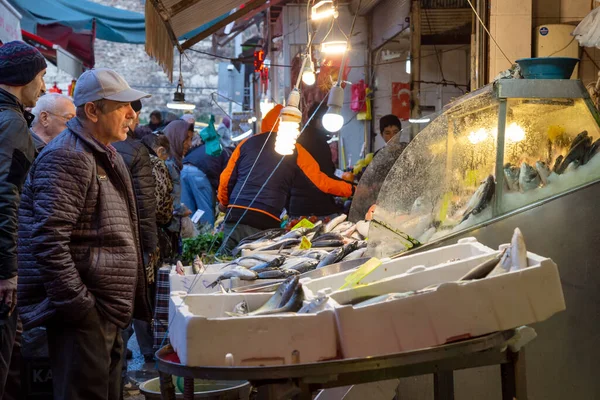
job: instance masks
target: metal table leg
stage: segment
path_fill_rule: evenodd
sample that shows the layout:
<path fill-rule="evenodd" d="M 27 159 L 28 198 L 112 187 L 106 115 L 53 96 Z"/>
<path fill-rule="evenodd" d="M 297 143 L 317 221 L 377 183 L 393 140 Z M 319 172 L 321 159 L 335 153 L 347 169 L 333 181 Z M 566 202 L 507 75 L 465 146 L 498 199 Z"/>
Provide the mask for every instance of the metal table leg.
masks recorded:
<path fill-rule="evenodd" d="M 184 394 L 184 400 L 194 400 L 194 379 L 189 377 L 184 377 L 184 391 L 183 396 Z"/>
<path fill-rule="evenodd" d="M 511 362 L 501 365 L 502 395 L 502 400 L 512 400 L 515 398 L 518 400 L 527 400 L 527 393 L 526 370 L 524 349 L 517 353 L 509 353 L 510 361 Z"/>
<path fill-rule="evenodd" d="M 172 380 L 172 375 L 159 371 L 159 380 L 161 396 L 161 400 L 176 400 L 175 387 Z"/>
<path fill-rule="evenodd" d="M 433 374 L 434 380 L 434 400 L 454 400 L 454 386 L 453 371 L 441 371 Z"/>

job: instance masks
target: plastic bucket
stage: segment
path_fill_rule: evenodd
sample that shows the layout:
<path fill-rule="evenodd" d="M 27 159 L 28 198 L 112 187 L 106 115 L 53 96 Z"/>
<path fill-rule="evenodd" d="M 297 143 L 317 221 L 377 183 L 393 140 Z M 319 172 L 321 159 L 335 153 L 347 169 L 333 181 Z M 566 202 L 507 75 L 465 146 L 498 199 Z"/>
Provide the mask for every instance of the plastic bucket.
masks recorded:
<path fill-rule="evenodd" d="M 558 57 L 543 57 L 539 58 L 524 58 L 515 61 L 520 65 L 522 75 L 526 79 L 570 79 L 574 69 L 579 60 L 578 58 Z"/>
<path fill-rule="evenodd" d="M 217 400 L 248 400 L 250 392 L 250 383 L 246 381 L 225 381 L 203 380 L 196 379 L 194 382 L 194 399 Z M 160 387 L 159 378 L 155 378 L 145 382 L 140 385 L 140 390 L 144 395 L 147 400 L 161 400 Z M 173 376 L 173 382 L 175 386 L 177 399 L 183 399 L 183 395 L 180 389 L 183 388 L 183 378 Z"/>

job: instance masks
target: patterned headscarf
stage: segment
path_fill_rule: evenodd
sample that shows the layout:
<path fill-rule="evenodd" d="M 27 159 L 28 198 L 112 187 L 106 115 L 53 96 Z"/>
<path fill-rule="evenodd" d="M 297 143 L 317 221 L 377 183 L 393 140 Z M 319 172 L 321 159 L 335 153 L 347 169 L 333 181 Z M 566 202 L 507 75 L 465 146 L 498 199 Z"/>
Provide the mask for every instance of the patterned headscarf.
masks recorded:
<path fill-rule="evenodd" d="M 192 125 L 185 121 L 181 120 L 176 120 L 169 123 L 163 130 L 164 133 L 170 141 L 170 156 L 181 170 L 182 167 L 183 151 L 183 144 L 187 139 L 189 134 L 188 132 L 192 130 Z"/>

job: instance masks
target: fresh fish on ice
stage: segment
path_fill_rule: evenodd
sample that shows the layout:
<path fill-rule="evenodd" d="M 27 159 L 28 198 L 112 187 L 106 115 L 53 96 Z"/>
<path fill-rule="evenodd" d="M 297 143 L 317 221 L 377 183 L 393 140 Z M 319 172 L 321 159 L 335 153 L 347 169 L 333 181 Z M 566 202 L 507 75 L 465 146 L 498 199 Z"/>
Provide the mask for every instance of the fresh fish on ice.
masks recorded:
<path fill-rule="evenodd" d="M 547 185 L 548 178 L 551 172 L 549 168 L 545 162 L 541 161 L 537 161 L 536 164 L 536 168 L 537 170 L 543 185 Z"/>
<path fill-rule="evenodd" d="M 316 243 L 320 241 L 333 240 L 343 241 L 344 239 L 344 235 L 343 237 L 340 233 L 334 232 L 329 232 L 331 233 L 326 233 L 321 235 L 318 237 L 313 239 L 312 243 Z"/>
<path fill-rule="evenodd" d="M 255 272 L 248 269 L 240 266 L 236 266 L 225 271 L 214 281 L 207 287 L 213 288 L 219 284 L 223 280 L 232 278 L 236 277 L 242 280 L 255 280 L 259 277 Z"/>
<path fill-rule="evenodd" d="M 519 179 L 519 185 L 522 192 L 525 192 L 539 187 L 541 183 L 541 179 L 539 174 L 537 170 L 530 165 L 523 161 L 521 167 Z"/>
<path fill-rule="evenodd" d="M 262 231 L 258 232 L 245 238 L 241 240 L 239 244 L 243 244 L 256 241 L 260 239 L 270 239 L 281 235 L 285 233 L 285 229 L 281 228 L 273 228 Z"/>
<path fill-rule="evenodd" d="M 314 259 L 306 259 L 304 260 L 299 262 L 295 264 L 289 266 L 285 268 L 282 267 L 282 271 L 283 270 L 289 269 L 297 271 L 301 274 L 308 272 L 312 270 L 316 269 L 317 265 L 318 265 L 319 261 Z"/>
<path fill-rule="evenodd" d="M 510 191 L 519 191 L 519 177 L 520 171 L 519 167 L 513 165 L 507 162 L 504 167 L 504 172 L 505 180 Z"/>
<path fill-rule="evenodd" d="M 366 253 L 367 249 L 365 248 L 360 248 L 352 252 L 345 257 L 344 256 L 343 261 L 346 261 L 358 259 L 362 257 Z"/>
<path fill-rule="evenodd" d="M 276 291 L 267 302 L 257 309 L 246 314 L 250 316 L 263 315 L 274 313 L 288 305 L 298 290 L 301 292 L 301 286 L 299 283 L 299 277 L 295 275 L 288 278 L 283 282 L 280 285 Z M 297 299 L 293 300 L 297 302 Z"/>
<path fill-rule="evenodd" d="M 490 202 L 494 195 L 495 191 L 495 183 L 493 175 L 489 175 L 483 183 L 479 187 L 470 199 L 468 203 L 461 222 L 465 221 L 472 215 L 476 215 L 485 209 Z"/>
<path fill-rule="evenodd" d="M 354 242 L 353 242 L 343 245 L 342 249 L 342 253 L 340 257 L 340 260 L 344 259 L 346 256 L 358 249 L 358 245 L 356 241 Z"/>
<path fill-rule="evenodd" d="M 326 247 L 337 247 L 345 245 L 343 240 L 321 240 L 313 243 L 312 242 L 312 246 L 313 248 Z"/>
<path fill-rule="evenodd" d="M 192 269 L 194 274 L 201 274 L 205 272 L 206 268 L 198 255 L 196 255 L 192 263 Z"/>
<path fill-rule="evenodd" d="M 490 274 L 490 276 L 498 275 L 507 272 L 526 268 L 528 267 L 527 256 L 527 252 L 523 236 L 519 228 L 515 228 L 510 245 L 495 269 Z"/>
<path fill-rule="evenodd" d="M 239 253 L 243 250 L 251 250 L 253 251 L 266 246 L 271 245 L 278 242 L 275 241 L 270 239 L 261 239 L 256 241 L 250 242 L 236 246 L 232 251 L 232 255 L 236 256 Z"/>
<path fill-rule="evenodd" d="M 346 220 L 347 216 L 346 214 L 342 214 L 337 217 L 334 218 L 329 222 L 325 225 L 324 232 L 327 233 L 331 232 L 334 228 Z"/>
<path fill-rule="evenodd" d="M 576 162 L 581 165 L 589 150 L 592 144 L 591 145 L 592 138 L 588 136 L 586 131 L 586 136 L 582 139 L 577 142 L 574 141 L 570 150 L 561 163 L 556 172 L 560 174 L 564 173 L 570 165 L 571 163 Z"/>
<path fill-rule="evenodd" d="M 563 155 L 559 155 L 556 159 L 553 166 L 552 171 L 553 173 L 557 173 L 558 175 L 558 169 L 561 165 L 564 158 L 564 156 Z"/>
<path fill-rule="evenodd" d="M 342 236 L 346 237 L 350 237 L 355 233 L 357 228 L 356 229 L 356 224 L 352 224 L 352 226 L 343 232 L 342 231 Z"/>

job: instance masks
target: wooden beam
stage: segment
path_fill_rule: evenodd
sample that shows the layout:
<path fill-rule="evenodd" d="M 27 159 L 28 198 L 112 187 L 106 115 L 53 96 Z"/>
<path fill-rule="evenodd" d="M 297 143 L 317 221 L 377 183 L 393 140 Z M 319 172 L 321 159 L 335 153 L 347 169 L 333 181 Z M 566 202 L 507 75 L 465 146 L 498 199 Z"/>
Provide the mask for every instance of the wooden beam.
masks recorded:
<path fill-rule="evenodd" d="M 188 49 L 197 43 L 216 32 L 228 24 L 235 21 L 248 13 L 266 3 L 267 0 L 256 0 L 246 4 L 244 8 L 238 10 L 224 19 L 220 21 L 214 25 L 193 37 L 189 39 L 185 42 L 181 46 L 183 50 Z"/>
<path fill-rule="evenodd" d="M 170 18 L 165 6 L 163 5 L 161 0 L 150 0 L 150 1 L 163 21 L 164 25 L 173 45 L 178 48 L 178 49 L 182 54 L 183 50 L 179 43 L 178 39 L 175 35 L 172 27 L 170 22 Z"/>

